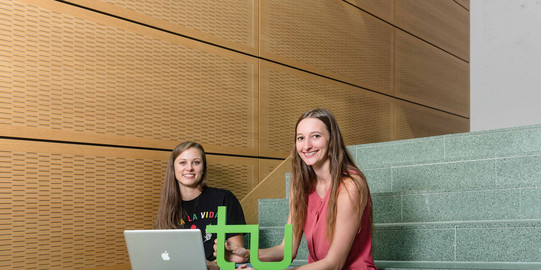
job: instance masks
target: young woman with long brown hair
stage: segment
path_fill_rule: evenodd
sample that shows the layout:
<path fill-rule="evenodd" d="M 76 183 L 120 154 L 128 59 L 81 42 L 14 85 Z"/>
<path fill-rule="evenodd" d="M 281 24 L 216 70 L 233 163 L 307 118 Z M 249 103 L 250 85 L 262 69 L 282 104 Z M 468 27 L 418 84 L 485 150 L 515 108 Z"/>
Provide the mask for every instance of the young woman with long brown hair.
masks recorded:
<path fill-rule="evenodd" d="M 217 225 L 216 215 L 218 206 L 227 206 L 227 224 L 245 224 L 244 215 L 240 204 L 236 197 L 228 190 L 207 187 L 207 164 L 205 151 L 199 143 L 187 141 L 182 143 L 175 147 L 170 156 L 167 168 L 158 212 L 155 224 L 155 229 L 201 229 L 206 256 L 208 269 L 219 269 L 215 261 L 214 252 L 214 247 L 215 234 L 206 233 L 206 226 L 210 224 Z M 227 235 L 229 243 L 243 247 L 243 238 L 241 233 L 232 235 Z M 228 254 L 228 260 L 233 261 L 242 261 L 246 258 Z"/>
<path fill-rule="evenodd" d="M 303 114 L 298 120 L 295 127 L 295 141 L 292 156 L 292 178 L 289 199 L 289 214 L 287 224 L 293 224 L 293 256 L 295 258 L 303 233 L 306 237 L 309 253 L 308 264 L 298 267 L 298 269 L 376 269 L 371 252 L 372 208 L 370 194 L 366 178 L 354 163 L 344 143 L 337 123 L 333 115 L 329 111 L 322 109 L 314 109 Z M 260 261 L 279 261 L 283 260 L 284 242 L 280 245 L 259 251 Z"/>

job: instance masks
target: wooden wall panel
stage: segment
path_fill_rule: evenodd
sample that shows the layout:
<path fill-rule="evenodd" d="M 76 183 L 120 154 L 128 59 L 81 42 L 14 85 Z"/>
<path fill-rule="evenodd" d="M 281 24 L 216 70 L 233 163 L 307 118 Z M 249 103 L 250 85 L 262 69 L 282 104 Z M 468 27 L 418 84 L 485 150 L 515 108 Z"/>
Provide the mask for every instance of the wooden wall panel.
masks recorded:
<path fill-rule="evenodd" d="M 237 197 L 239 201 L 245 197 L 259 182 L 259 163 L 258 159 L 226 156 L 207 155 L 208 169 L 209 176 L 208 179 L 209 186 L 214 187 L 228 189 Z"/>
<path fill-rule="evenodd" d="M 396 135 L 395 139 L 399 140 L 415 138 L 441 135 L 454 133 L 469 132 L 469 119 L 439 111 L 407 102 L 397 101 L 396 104 L 396 112 L 395 116 L 396 126 Z"/>
<path fill-rule="evenodd" d="M 192 0 L 176 1 L 130 0 L 68 0 L 67 2 L 90 8 L 163 29 L 182 35 L 202 40 L 255 55 L 257 54 L 258 1 L 252 0 L 208 1 L 196 1 Z"/>
<path fill-rule="evenodd" d="M 11 91 L 3 93 L 4 106 L 0 106 L 0 135 L 7 136 L 58 140 L 64 139 L 84 142 L 162 148 L 171 148 L 179 142 L 188 139 L 203 143 L 209 152 L 257 155 L 257 113 L 257 60 L 244 55 L 200 43 L 56 2 L 48 2 L 41 7 L 16 1 L 0 3 L 0 9 L 11 10 L 5 25 L 0 30 L 3 34 L 0 50 L 7 54 L 5 68 L 0 69 L 0 79 Z"/>
<path fill-rule="evenodd" d="M 200 1 L 70 0 L 12 0 L 0 2 L 0 183 L 0 269 L 130 269 L 122 233 L 123 229 L 150 229 L 158 206 L 168 150 L 183 140 L 195 140 L 202 143 L 207 151 L 224 154 L 208 156 L 210 185 L 231 190 L 241 200 L 246 197 L 255 206 L 258 197 L 284 193 L 277 185 L 247 195 L 280 161 L 260 157 L 287 157 L 293 147 L 294 123 L 303 111 L 317 107 L 330 109 L 339 121 L 346 143 L 350 145 L 467 131 L 469 127 L 468 63 L 448 54 L 443 49 L 468 61 L 469 14 L 462 6 L 470 4 L 467 0 L 398 1 L 386 0 L 309 1 L 263 0 Z M 407 101 L 422 103 L 451 113 L 423 107 Z M 281 167 L 277 177 L 282 178 L 289 162 Z M 396 30 L 392 22 L 417 37 Z M 134 150 L 139 147 L 157 150 Z M 42 141 L 72 142 L 68 144 Z"/>
<path fill-rule="evenodd" d="M 296 1 L 278 0 L 262 0 L 260 4 L 261 8 L 260 37 L 260 51 L 262 57 L 276 61 L 374 90 L 391 94 L 392 47 L 393 27 L 386 23 L 346 3 L 339 1 L 318 1 L 300 0 Z"/>
<path fill-rule="evenodd" d="M 129 263 L 123 235 L 124 229 L 151 229 L 158 209 L 162 185 L 169 152 L 102 147 L 0 139 L 0 184 L 1 188 L 0 219 L 4 225 L 0 227 L 0 246 L 4 255 L 0 257 L 0 269 L 50 269 L 57 268 L 68 269 L 98 267 L 109 267 L 120 268 Z M 211 186 L 231 189 L 240 200 L 257 184 L 258 172 L 258 159 L 208 155 L 209 182 Z"/>
<path fill-rule="evenodd" d="M 273 172 L 275 168 L 283 162 L 283 160 L 264 159 L 260 159 L 259 162 L 259 182 L 263 181 L 266 177 Z M 285 177 L 284 179 L 284 184 L 285 182 Z"/>
<path fill-rule="evenodd" d="M 294 141 L 294 126 L 299 116 L 307 110 L 319 107 L 326 108 L 334 114 L 338 121 L 346 144 L 350 145 L 391 140 L 391 132 L 392 98 L 379 94 L 374 93 L 355 87 L 288 68 L 262 60 L 260 65 L 261 71 L 261 126 L 260 151 L 261 155 L 281 157 L 286 158 L 292 149 Z"/>
<path fill-rule="evenodd" d="M 123 236 L 123 229 L 151 229 L 159 202 L 162 180 L 167 161 L 167 154 L 160 152 L 60 144 L 0 139 L 2 201 L 1 221 L 10 226 L 2 226 L 0 247 L 9 248 L 9 253 L 0 260 L 0 269 L 70 269 L 124 265 L 129 263 Z"/>
<path fill-rule="evenodd" d="M 396 16 L 395 20 L 397 26 L 465 60 L 469 62 L 469 12 L 452 0 L 432 0 L 428 1 L 408 0 L 395 1 Z"/>
<path fill-rule="evenodd" d="M 344 0 L 344 1 L 356 6 L 392 24 L 394 23 L 394 0 Z"/>
<path fill-rule="evenodd" d="M 453 0 L 457 3 L 465 8 L 469 11 L 470 9 L 470 1 L 468 0 Z"/>
<path fill-rule="evenodd" d="M 401 98 L 419 103 L 463 116 L 468 117 L 470 109 L 469 100 L 470 93 L 469 88 L 469 64 L 400 30 L 396 30 L 396 51 L 395 78 L 396 96 Z"/>

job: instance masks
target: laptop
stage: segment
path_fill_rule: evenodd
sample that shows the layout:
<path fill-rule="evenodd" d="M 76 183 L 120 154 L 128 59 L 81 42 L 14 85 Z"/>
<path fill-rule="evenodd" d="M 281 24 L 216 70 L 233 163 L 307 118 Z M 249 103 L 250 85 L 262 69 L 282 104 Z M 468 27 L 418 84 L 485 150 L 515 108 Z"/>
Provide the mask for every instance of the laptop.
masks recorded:
<path fill-rule="evenodd" d="M 207 270 L 206 259 L 202 241 L 201 233 L 199 229 L 171 229 L 169 230 L 125 230 L 124 234 L 131 264 L 132 270 L 164 270 L 173 269 L 177 270 L 181 269 L 194 270 Z"/>

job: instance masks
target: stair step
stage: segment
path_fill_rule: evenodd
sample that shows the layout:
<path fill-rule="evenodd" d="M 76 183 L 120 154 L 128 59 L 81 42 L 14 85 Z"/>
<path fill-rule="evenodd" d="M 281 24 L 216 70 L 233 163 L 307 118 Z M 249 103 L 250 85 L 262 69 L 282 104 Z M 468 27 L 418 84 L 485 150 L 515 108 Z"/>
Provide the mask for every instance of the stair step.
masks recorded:
<path fill-rule="evenodd" d="M 541 263 L 517 263 L 495 262 L 486 263 L 484 262 L 412 262 L 374 261 L 379 270 L 460 270 L 473 269 L 510 270 L 536 270 L 541 269 Z"/>
<path fill-rule="evenodd" d="M 278 245 L 283 241 L 284 233 L 284 226 L 268 227 L 260 227 L 260 237 L 259 242 L 260 248 L 266 248 Z M 297 256 L 295 261 L 300 260 L 307 260 L 308 256 L 308 251 L 306 241 L 303 235 L 299 248 L 297 252 Z"/>
<path fill-rule="evenodd" d="M 416 262 L 451 262 L 464 264 L 479 263 L 496 263 L 501 262 L 521 264 L 527 264 L 541 266 L 541 253 L 539 247 L 541 240 L 541 220 L 519 220 L 515 221 L 492 221 L 431 223 L 376 224 L 375 237 L 373 241 L 373 251 L 374 259 L 379 261 Z M 541 269 L 541 268 L 526 268 L 530 269 Z"/>
<path fill-rule="evenodd" d="M 423 164 L 450 161 L 469 160 L 537 155 L 541 154 L 541 124 L 532 126 L 511 128 L 439 136 L 398 141 L 359 145 L 349 147 L 357 165 L 363 170 L 415 164 Z"/>
<path fill-rule="evenodd" d="M 389 170 L 387 174 L 382 173 L 372 174 L 369 169 L 366 173 L 369 183 L 375 183 L 390 182 L 388 191 L 371 187 L 371 191 L 376 222 L 384 223 L 397 222 L 424 222 L 447 221 L 536 219 L 541 218 L 541 154 L 532 156 L 484 160 L 451 162 L 400 167 L 380 170 Z"/>
<path fill-rule="evenodd" d="M 259 199 L 259 212 L 258 210 L 259 225 L 263 227 L 264 226 L 272 227 L 273 226 L 283 226 L 286 224 L 288 216 L 288 201 L 285 199 Z"/>
<path fill-rule="evenodd" d="M 541 125 L 467 133 L 353 146 L 347 146 L 356 163 L 366 175 L 371 192 L 376 229 L 373 241 L 373 254 L 378 268 L 392 270 L 413 269 L 541 269 L 541 250 L 538 244 L 541 240 Z M 260 224 L 267 226 L 261 229 L 262 247 L 277 245 L 283 240 L 283 226 L 287 220 L 288 208 L 287 199 L 260 200 Z M 295 262 L 306 264 L 308 254 L 304 238 Z M 291 175 L 286 174 L 286 191 L 288 195 Z"/>

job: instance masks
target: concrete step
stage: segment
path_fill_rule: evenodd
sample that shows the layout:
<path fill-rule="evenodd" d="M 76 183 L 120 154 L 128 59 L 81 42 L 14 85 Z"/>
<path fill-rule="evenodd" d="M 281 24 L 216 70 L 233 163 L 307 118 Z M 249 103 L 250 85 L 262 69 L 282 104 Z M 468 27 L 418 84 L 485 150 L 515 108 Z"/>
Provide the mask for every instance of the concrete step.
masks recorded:
<path fill-rule="evenodd" d="M 352 146 L 348 147 L 358 165 L 367 177 L 373 201 L 376 231 L 373 241 L 373 251 L 377 267 L 384 269 L 541 269 L 541 209 L 541 125 L 440 136 L 400 141 Z M 261 229 L 262 247 L 279 244 L 283 237 L 283 226 L 287 219 L 288 210 L 287 199 L 260 200 L 260 224 L 267 226 Z M 306 263 L 308 253 L 304 241 L 299 250 L 298 263 Z M 286 191 L 289 187 L 290 175 L 286 175 Z"/>
<path fill-rule="evenodd" d="M 403 166 L 384 169 L 366 170 L 365 173 L 368 179 L 373 201 L 376 222 L 424 222 L 447 221 L 489 220 L 541 219 L 541 155 L 537 155 L 469 161 L 450 162 Z"/>
<path fill-rule="evenodd" d="M 415 164 L 423 164 L 450 161 L 472 160 L 541 154 L 541 125 L 529 126 L 476 132 L 455 134 L 406 140 L 352 146 L 348 147 L 358 166 L 363 170 Z"/>
<path fill-rule="evenodd" d="M 286 224 L 288 216 L 288 203 L 287 199 L 259 199 L 259 210 L 258 214 L 259 226 L 264 227 L 283 226 Z"/>
<path fill-rule="evenodd" d="M 466 222 L 378 224 L 373 242 L 373 256 L 384 267 L 405 267 L 430 268 L 430 264 L 442 267 L 472 269 L 541 269 L 541 220 L 519 220 L 515 221 L 486 221 Z M 512 266 L 512 268 L 500 268 Z"/>
<path fill-rule="evenodd" d="M 266 227 L 260 227 L 260 231 L 259 248 L 266 248 L 278 245 L 283 241 L 284 233 L 284 226 Z M 308 251 L 306 241 L 303 235 L 299 248 L 297 252 L 297 256 L 295 261 L 306 261 L 308 257 Z M 245 234 L 245 246 L 249 248 L 249 236 Z"/>

